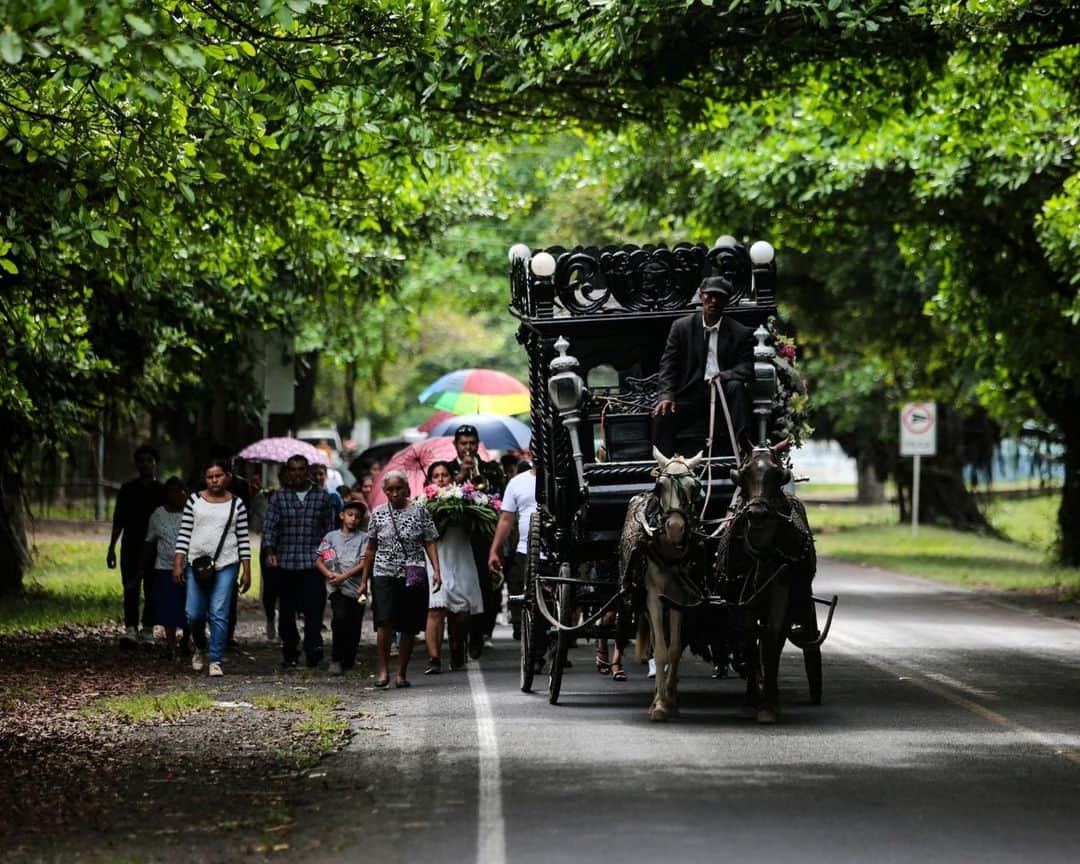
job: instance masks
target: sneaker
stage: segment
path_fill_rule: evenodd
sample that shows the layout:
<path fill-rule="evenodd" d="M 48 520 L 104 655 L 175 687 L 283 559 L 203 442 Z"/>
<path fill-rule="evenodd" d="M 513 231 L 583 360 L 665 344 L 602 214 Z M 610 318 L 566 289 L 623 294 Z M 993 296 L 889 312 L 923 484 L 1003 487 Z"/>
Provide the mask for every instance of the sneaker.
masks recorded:
<path fill-rule="evenodd" d="M 484 638 L 483 644 L 484 648 L 490 649 L 494 649 L 495 646 L 492 637 L 488 636 Z"/>
<path fill-rule="evenodd" d="M 209 677 L 220 677 L 224 675 L 222 666 L 220 662 L 210 662 L 209 667 Z"/>
<path fill-rule="evenodd" d="M 329 675 L 334 676 L 342 676 L 344 671 L 342 664 L 337 661 L 332 661 L 329 666 Z"/>
<path fill-rule="evenodd" d="M 148 645 L 153 645 L 155 641 L 154 630 L 152 626 L 147 628 L 143 628 L 139 633 L 138 640 L 141 644 Z"/>
<path fill-rule="evenodd" d="M 191 667 L 194 672 L 201 672 L 204 668 L 205 663 L 203 653 L 201 650 L 196 649 L 192 654 L 191 661 Z"/>
<path fill-rule="evenodd" d="M 654 658 L 649 658 L 648 663 L 648 667 L 647 678 L 654 679 L 656 675 L 656 662 Z"/>
<path fill-rule="evenodd" d="M 138 640 L 138 634 L 135 627 L 127 627 L 124 633 L 121 637 L 121 643 L 128 644 L 136 644 Z"/>
<path fill-rule="evenodd" d="M 267 641 L 276 641 L 277 635 L 274 618 L 267 618 L 265 632 Z"/>
<path fill-rule="evenodd" d="M 441 658 L 429 658 L 428 665 L 424 673 L 426 675 L 436 675 L 441 673 Z"/>

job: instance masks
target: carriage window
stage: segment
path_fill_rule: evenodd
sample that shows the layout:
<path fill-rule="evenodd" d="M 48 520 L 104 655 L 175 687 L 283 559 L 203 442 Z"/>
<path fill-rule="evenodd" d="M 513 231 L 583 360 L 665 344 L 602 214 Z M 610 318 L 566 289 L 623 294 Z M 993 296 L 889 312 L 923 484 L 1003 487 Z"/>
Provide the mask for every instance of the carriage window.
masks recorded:
<path fill-rule="evenodd" d="M 615 368 L 609 364 L 601 364 L 589 370 L 587 377 L 587 386 L 591 389 L 602 387 L 607 388 L 618 388 L 619 384 L 619 375 Z"/>

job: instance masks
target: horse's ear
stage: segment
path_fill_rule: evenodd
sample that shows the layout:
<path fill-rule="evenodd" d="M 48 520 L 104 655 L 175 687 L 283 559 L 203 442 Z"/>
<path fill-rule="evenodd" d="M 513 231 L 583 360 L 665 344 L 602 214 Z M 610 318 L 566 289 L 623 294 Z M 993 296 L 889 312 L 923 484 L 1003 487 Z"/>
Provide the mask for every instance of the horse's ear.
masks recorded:
<path fill-rule="evenodd" d="M 791 439 L 789 435 L 776 444 L 769 447 L 770 451 L 774 454 L 780 453 L 786 450 L 791 445 Z"/>
<path fill-rule="evenodd" d="M 665 469 L 670 461 L 654 444 L 653 451 L 653 455 L 661 469 Z"/>
<path fill-rule="evenodd" d="M 699 451 L 696 455 L 685 461 L 688 468 L 693 469 L 701 462 L 704 457 L 703 451 Z"/>
<path fill-rule="evenodd" d="M 741 472 L 737 469 L 732 469 L 730 472 L 730 477 L 733 483 L 738 486 L 740 482 L 740 476 Z"/>

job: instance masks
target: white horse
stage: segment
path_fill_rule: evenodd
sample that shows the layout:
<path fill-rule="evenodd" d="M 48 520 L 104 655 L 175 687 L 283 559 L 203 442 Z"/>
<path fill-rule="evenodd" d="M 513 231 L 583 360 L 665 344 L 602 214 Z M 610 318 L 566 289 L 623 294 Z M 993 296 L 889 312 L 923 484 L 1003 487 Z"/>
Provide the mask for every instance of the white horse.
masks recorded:
<path fill-rule="evenodd" d="M 653 454 L 659 467 L 654 473 L 656 484 L 653 492 L 636 496 L 630 502 L 623 531 L 623 557 L 626 562 L 634 550 L 644 553 L 645 575 L 645 614 L 639 614 L 635 647 L 639 661 L 645 662 L 652 650 L 656 668 L 654 699 L 648 711 L 652 721 L 665 721 L 678 715 L 677 692 L 679 662 L 684 648 L 682 631 L 683 613 L 679 607 L 687 605 L 688 599 L 684 583 L 678 576 L 678 570 L 691 550 L 693 538 L 690 530 L 697 479 L 693 471 L 703 458 L 702 452 L 689 459 L 679 455 L 669 459 L 654 447 Z"/>

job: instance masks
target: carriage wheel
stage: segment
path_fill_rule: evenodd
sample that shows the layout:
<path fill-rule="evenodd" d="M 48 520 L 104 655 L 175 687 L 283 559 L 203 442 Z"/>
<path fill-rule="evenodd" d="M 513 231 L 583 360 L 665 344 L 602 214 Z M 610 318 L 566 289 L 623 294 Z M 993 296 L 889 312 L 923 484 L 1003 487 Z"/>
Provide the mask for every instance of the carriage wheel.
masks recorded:
<path fill-rule="evenodd" d="M 540 569 L 540 520 L 538 514 L 534 513 L 530 517 L 527 547 L 526 571 L 524 580 L 525 588 L 525 599 L 522 605 L 520 628 L 521 637 L 520 676 L 520 688 L 522 692 L 531 693 L 536 666 L 540 657 L 536 656 L 541 643 L 536 628 L 542 623 L 546 628 L 546 622 L 541 622 L 540 616 L 535 613 L 533 591 L 538 589 L 538 581 Z"/>
<path fill-rule="evenodd" d="M 558 702 L 565 665 L 572 636 L 570 632 L 559 629 L 556 636 L 549 674 L 549 703 L 554 705 Z M 557 592 L 556 611 L 556 618 L 563 626 L 570 626 L 572 622 L 574 594 L 574 585 L 561 583 Z M 568 565 L 563 565 L 560 569 L 560 576 L 569 571 Z"/>
<path fill-rule="evenodd" d="M 531 693 L 535 669 L 535 662 L 532 655 L 533 651 L 533 614 L 528 605 L 524 605 L 521 611 L 520 632 L 521 639 L 520 672 L 520 688 L 523 693 Z"/>

